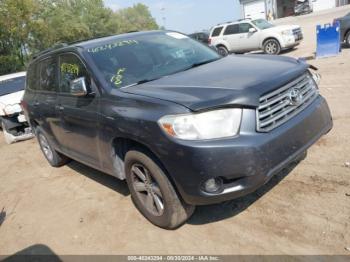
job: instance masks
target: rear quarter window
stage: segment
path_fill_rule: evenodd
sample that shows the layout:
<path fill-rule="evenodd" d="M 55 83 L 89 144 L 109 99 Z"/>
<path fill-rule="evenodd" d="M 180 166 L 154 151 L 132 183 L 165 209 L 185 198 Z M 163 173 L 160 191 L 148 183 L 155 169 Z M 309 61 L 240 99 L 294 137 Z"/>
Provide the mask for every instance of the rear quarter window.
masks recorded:
<path fill-rule="evenodd" d="M 220 35 L 223 28 L 222 26 L 220 27 L 216 27 L 213 31 L 211 35 L 211 37 L 216 37 Z"/>

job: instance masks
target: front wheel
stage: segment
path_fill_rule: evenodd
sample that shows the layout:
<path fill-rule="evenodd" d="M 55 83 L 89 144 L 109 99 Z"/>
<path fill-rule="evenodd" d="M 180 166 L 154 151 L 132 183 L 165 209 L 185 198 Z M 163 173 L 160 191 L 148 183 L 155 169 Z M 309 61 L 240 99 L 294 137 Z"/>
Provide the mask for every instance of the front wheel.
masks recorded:
<path fill-rule="evenodd" d="M 194 206 L 188 205 L 181 200 L 174 188 L 160 166 L 157 163 L 150 154 L 141 150 L 130 150 L 125 157 L 125 168 L 126 178 L 133 202 L 139 211 L 152 223 L 162 228 L 169 229 L 173 229 L 178 227 L 184 223 L 194 212 Z"/>
<path fill-rule="evenodd" d="M 345 40 L 347 47 L 350 47 L 350 30 L 346 35 Z"/>
<path fill-rule="evenodd" d="M 263 48 L 265 53 L 267 54 L 274 55 L 278 55 L 281 51 L 281 47 L 279 41 L 275 39 L 269 39 L 265 41 Z"/>

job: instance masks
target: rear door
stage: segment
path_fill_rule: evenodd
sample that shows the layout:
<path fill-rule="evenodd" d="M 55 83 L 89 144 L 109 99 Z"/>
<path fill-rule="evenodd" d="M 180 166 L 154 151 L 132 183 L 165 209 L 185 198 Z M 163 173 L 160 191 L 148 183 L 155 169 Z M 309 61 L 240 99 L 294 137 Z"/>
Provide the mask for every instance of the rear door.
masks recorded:
<path fill-rule="evenodd" d="M 56 110 L 57 96 L 58 82 L 57 71 L 58 67 L 57 62 L 57 57 L 47 57 L 39 62 L 36 69 L 39 77 L 37 85 L 36 95 L 35 96 L 32 105 L 35 109 L 35 110 L 39 124 L 51 141 L 58 145 L 59 145 L 60 131 L 60 124 L 59 117 Z"/>
<path fill-rule="evenodd" d="M 239 24 L 232 24 L 227 26 L 223 34 L 223 40 L 228 43 L 229 52 L 230 51 L 235 51 L 239 50 Z"/>
<path fill-rule="evenodd" d="M 63 138 L 62 139 L 62 144 L 72 157 L 95 167 L 100 167 L 98 144 L 98 128 L 99 130 L 98 114 L 99 98 L 98 93 L 91 77 L 83 61 L 74 53 L 67 53 L 59 56 L 59 82 L 60 90 L 58 100 L 58 107 Z M 86 81 L 88 90 L 94 90 L 96 94 L 79 97 L 71 95 L 70 90 L 70 82 L 80 77 L 84 77 Z"/>

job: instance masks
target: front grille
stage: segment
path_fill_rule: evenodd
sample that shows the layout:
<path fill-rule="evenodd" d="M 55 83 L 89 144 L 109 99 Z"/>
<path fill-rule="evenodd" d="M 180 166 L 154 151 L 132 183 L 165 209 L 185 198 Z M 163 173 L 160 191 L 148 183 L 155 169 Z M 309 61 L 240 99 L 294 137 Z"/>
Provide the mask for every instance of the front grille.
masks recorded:
<path fill-rule="evenodd" d="M 296 41 L 299 41 L 303 39 L 303 35 L 301 29 L 302 28 L 298 28 L 291 30 L 293 31 L 293 35 L 294 35 Z"/>
<path fill-rule="evenodd" d="M 305 108 L 312 103 L 312 102 L 318 95 L 318 89 L 315 82 L 310 74 L 311 73 L 306 73 L 282 87 L 274 91 L 263 96 L 259 100 L 259 106 L 257 110 L 257 132 L 266 132 L 270 131 L 286 122 Z"/>

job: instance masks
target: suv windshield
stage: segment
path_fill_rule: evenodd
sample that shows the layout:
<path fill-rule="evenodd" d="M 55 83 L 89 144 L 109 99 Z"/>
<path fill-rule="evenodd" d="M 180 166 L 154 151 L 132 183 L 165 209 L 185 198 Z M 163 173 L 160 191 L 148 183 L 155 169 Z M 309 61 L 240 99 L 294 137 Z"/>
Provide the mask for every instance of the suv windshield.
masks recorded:
<path fill-rule="evenodd" d="M 143 83 L 192 68 L 222 58 L 215 51 L 192 39 L 187 36 L 174 32 L 156 32 L 130 37 L 120 38 L 105 42 L 86 49 L 85 54 L 90 56 L 106 81 L 114 88 L 120 88 L 131 85 Z"/>
<path fill-rule="evenodd" d="M 253 20 L 252 23 L 260 29 L 262 30 L 267 29 L 275 26 L 271 24 L 266 20 L 264 19 L 255 19 L 257 20 Z"/>
<path fill-rule="evenodd" d="M 21 76 L 23 77 L 18 77 L 1 81 L 0 82 L 0 96 L 6 95 L 12 93 L 13 93 L 24 90 L 25 84 L 25 76 Z"/>

